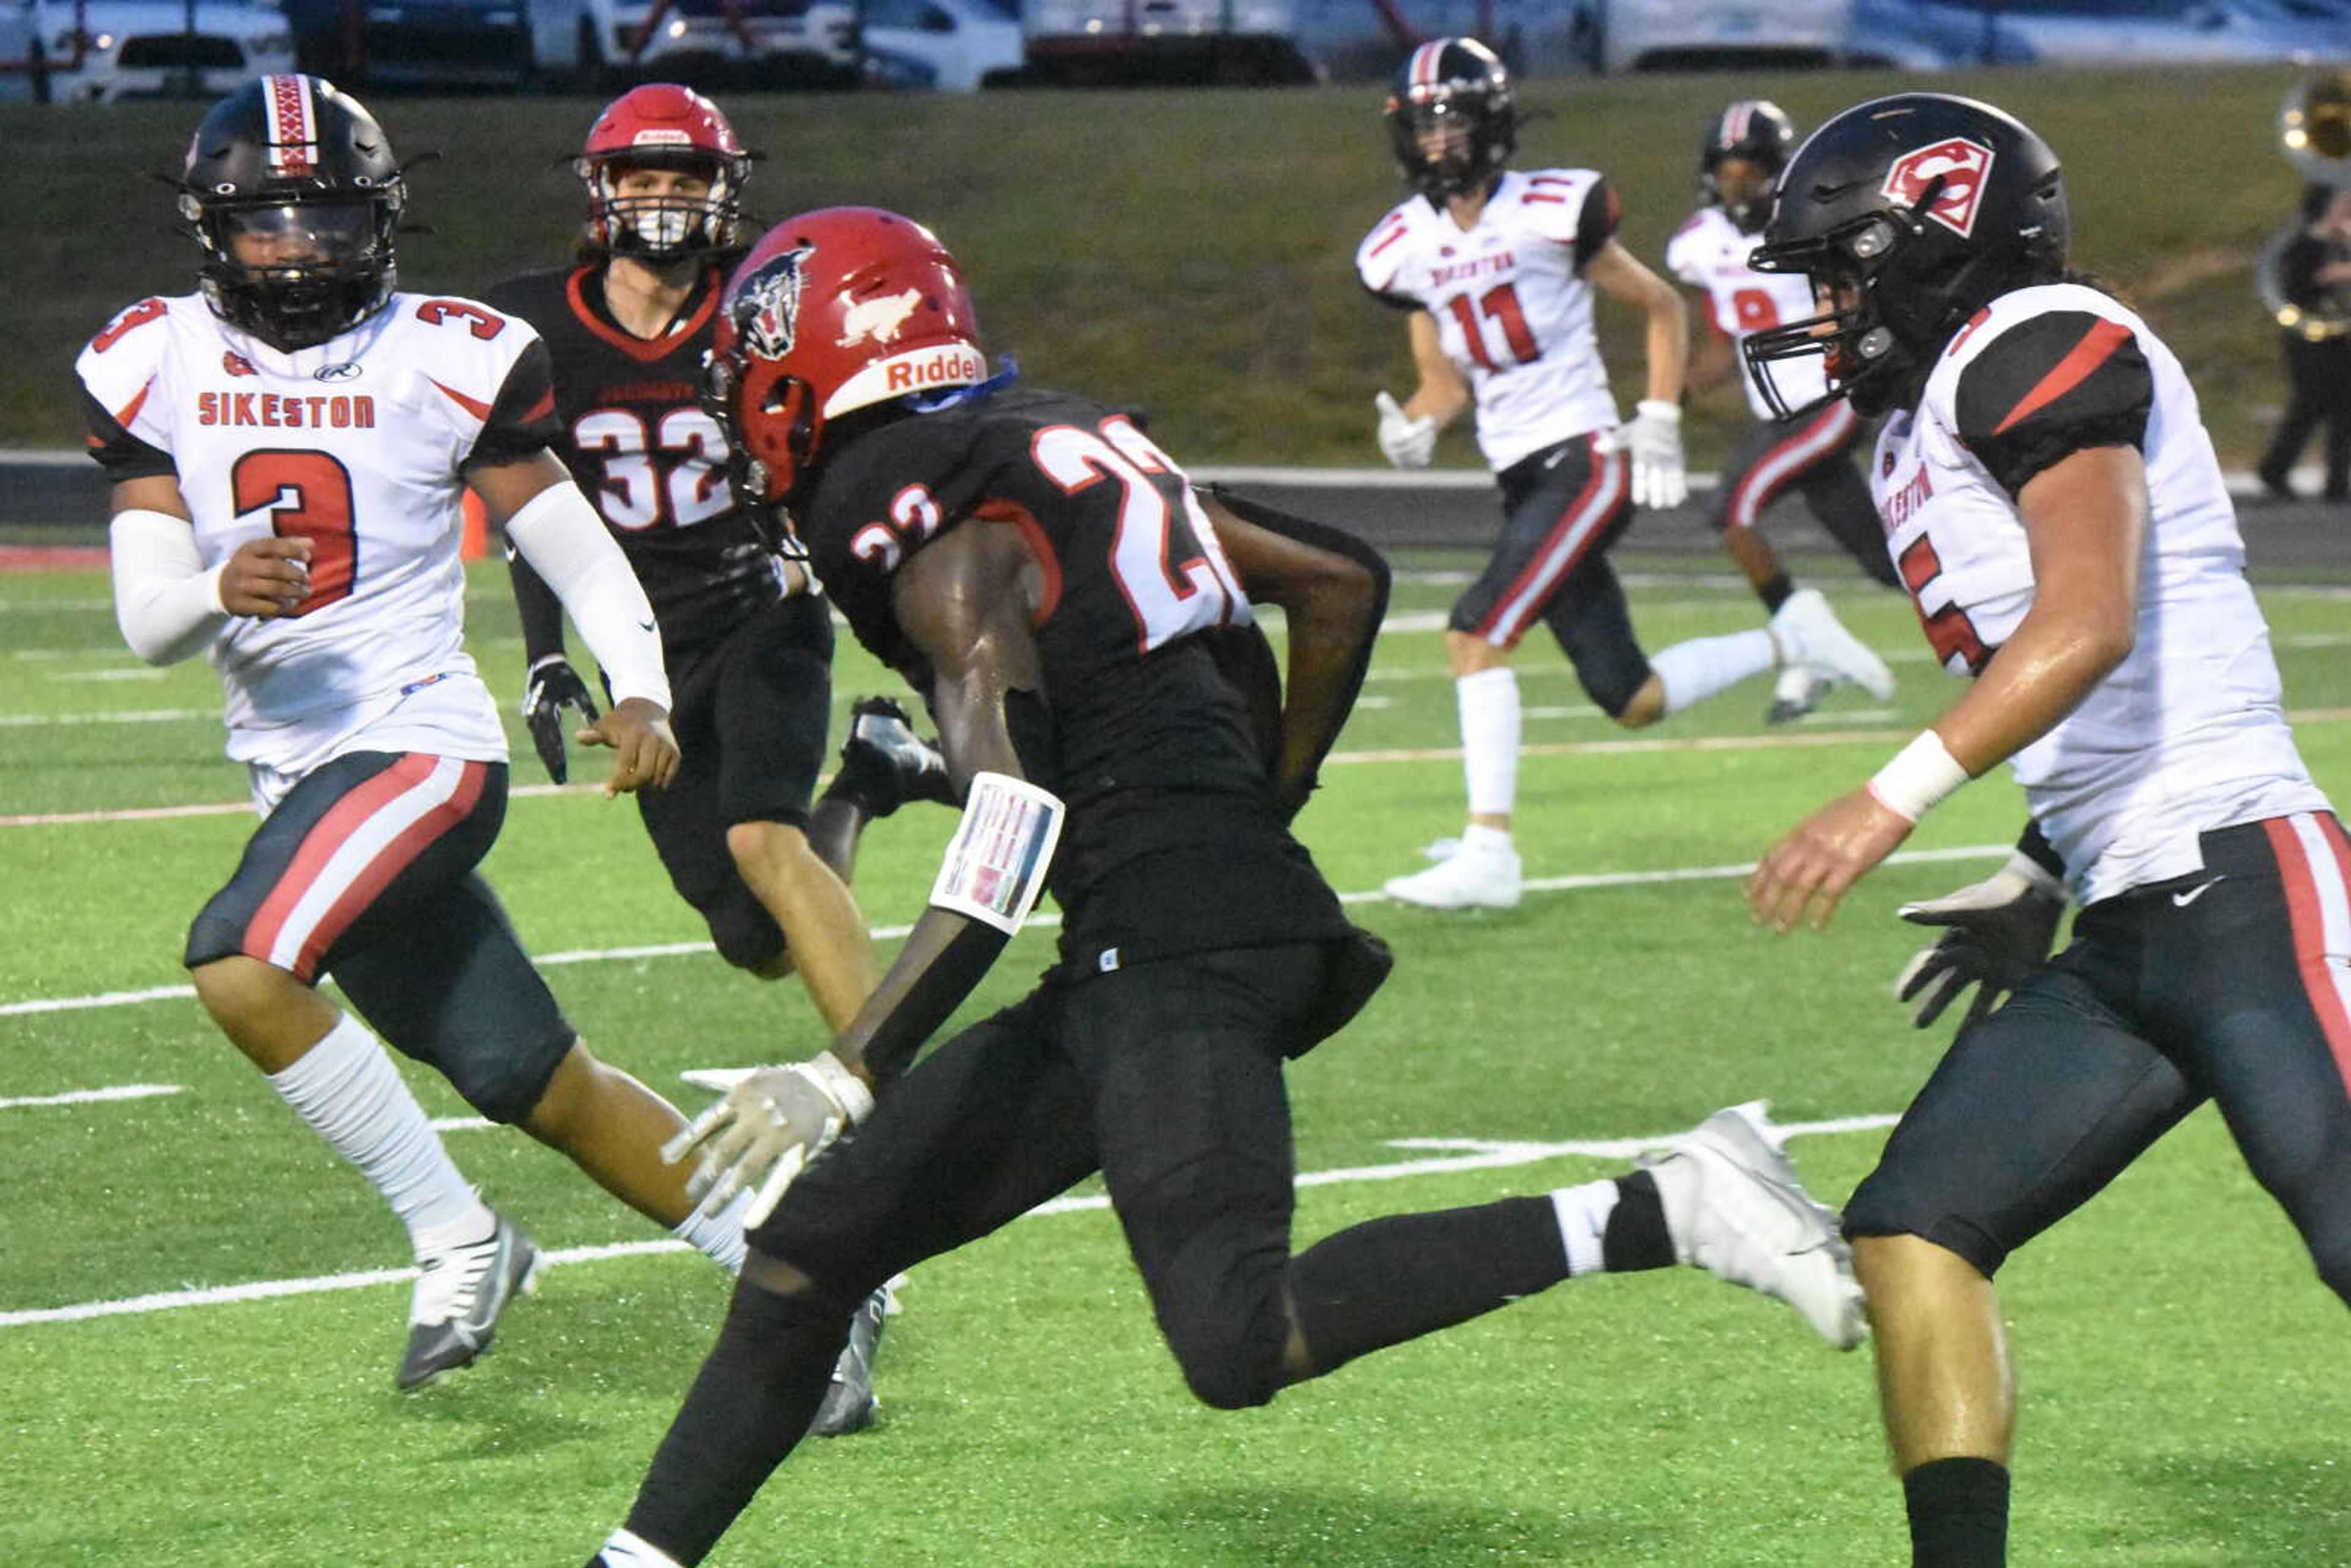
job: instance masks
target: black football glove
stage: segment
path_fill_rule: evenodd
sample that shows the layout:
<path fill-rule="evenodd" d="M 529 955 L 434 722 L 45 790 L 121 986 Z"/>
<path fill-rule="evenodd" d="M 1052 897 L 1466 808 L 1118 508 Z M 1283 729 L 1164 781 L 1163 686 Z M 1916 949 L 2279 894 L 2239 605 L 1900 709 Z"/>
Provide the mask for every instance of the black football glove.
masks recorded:
<path fill-rule="evenodd" d="M 1978 989 L 1960 1027 L 1965 1028 L 1986 1015 L 2047 957 L 2067 900 L 2062 884 L 2045 869 L 2020 852 L 1991 877 L 1935 900 L 1903 904 L 1896 913 L 1913 924 L 1947 928 L 1936 945 L 1916 955 L 1896 979 L 1896 996 L 1901 1001 L 1919 1000 L 1913 1020 L 1917 1028 L 1928 1028 L 1971 984 Z"/>
<path fill-rule="evenodd" d="M 563 654 L 546 655 L 530 664 L 522 712 L 536 750 L 553 783 L 568 783 L 568 756 L 562 711 L 568 707 L 577 710 L 582 723 L 594 723 L 600 713 L 587 687 Z"/>

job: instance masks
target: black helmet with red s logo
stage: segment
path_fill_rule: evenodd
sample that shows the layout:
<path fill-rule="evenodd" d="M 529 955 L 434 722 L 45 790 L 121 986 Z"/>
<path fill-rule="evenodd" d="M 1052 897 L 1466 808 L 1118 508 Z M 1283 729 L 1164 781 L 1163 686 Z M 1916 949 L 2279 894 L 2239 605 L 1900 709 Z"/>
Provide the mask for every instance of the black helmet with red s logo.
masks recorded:
<path fill-rule="evenodd" d="M 1835 307 L 1823 315 L 1755 333 L 1744 341 L 1744 354 L 1771 402 L 1785 410 L 1770 373 L 1773 362 L 1824 354 L 1833 394 L 1848 394 L 1863 412 L 1882 411 L 1973 314 L 2001 293 L 2063 276 L 2070 225 L 2062 170 L 2054 153 L 2039 136 L 2004 111 L 1976 100 L 1938 93 L 1905 93 L 1863 103 L 1829 120 L 1796 150 L 1781 178 L 1775 206 L 1749 264 L 1759 271 L 1804 274 Z"/>

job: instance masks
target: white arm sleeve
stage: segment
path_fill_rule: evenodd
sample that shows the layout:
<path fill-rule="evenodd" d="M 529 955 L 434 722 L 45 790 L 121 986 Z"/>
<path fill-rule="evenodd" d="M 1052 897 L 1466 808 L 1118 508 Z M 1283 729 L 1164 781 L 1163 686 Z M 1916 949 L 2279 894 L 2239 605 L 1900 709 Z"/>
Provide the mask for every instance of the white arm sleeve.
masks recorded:
<path fill-rule="evenodd" d="M 518 509 L 504 525 L 508 540 L 555 592 L 610 680 L 614 701 L 642 697 L 667 709 L 672 699 L 654 613 L 626 558 L 587 498 L 569 479 L 547 486 Z"/>
<path fill-rule="evenodd" d="M 208 570 L 204 567 L 191 521 L 152 509 L 132 508 L 114 515 L 110 528 L 111 573 L 118 624 L 127 643 L 144 663 L 160 665 L 179 662 L 204 650 L 228 617 L 221 600 L 221 579 L 227 561 Z"/>

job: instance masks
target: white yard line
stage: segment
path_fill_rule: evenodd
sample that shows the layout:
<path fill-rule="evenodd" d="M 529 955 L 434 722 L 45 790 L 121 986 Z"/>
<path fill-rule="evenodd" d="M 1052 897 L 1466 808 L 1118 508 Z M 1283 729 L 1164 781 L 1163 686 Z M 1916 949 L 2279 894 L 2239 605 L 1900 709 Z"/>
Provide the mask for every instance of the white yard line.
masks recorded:
<path fill-rule="evenodd" d="M 57 1106 L 148 1098 L 183 1092 L 183 1085 L 123 1084 L 88 1090 L 72 1091 L 50 1095 L 0 1098 L 0 1110 Z"/>
<path fill-rule="evenodd" d="M 1517 1167 L 1563 1158 L 1621 1160 L 1669 1145 L 1678 1134 L 1649 1138 L 1544 1143 L 1436 1138 L 1396 1140 L 1389 1146 L 1447 1152 L 1426 1158 L 1300 1174 L 1295 1181 L 1301 1187 L 1384 1182 L 1468 1171 Z M 226 1305 L 239 1302 L 364 1289 L 413 1281 L 417 1271 L 413 1266 L 189 1290 L 0 1312 L 0 1329 Z M 676 1239 L 648 1239 L 547 1250 L 540 1254 L 543 1266 L 561 1266 L 688 1249 Z M 1779 1130 L 1790 1137 L 1874 1131 L 1891 1126 L 1897 1118 L 1889 1113 L 1781 1124 Z M 1107 1196 L 1088 1196 L 1052 1199 L 1030 1210 L 1026 1218 L 1108 1208 Z"/>

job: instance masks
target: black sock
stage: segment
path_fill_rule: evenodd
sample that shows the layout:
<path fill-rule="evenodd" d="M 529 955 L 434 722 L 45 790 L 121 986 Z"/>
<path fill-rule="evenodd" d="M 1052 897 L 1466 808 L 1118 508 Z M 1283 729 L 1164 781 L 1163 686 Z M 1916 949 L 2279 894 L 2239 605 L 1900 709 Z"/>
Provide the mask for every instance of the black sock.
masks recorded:
<path fill-rule="evenodd" d="M 1608 1272 L 1628 1272 L 1670 1266 L 1677 1261 L 1655 1179 L 1644 1169 L 1617 1180 L 1618 1201 L 1608 1220 L 1603 1237 L 1603 1260 Z"/>
<path fill-rule="evenodd" d="M 1289 1281 L 1295 1318 L 1311 1353 L 1315 1376 L 1328 1372 L 1358 1355 L 1465 1321 L 1557 1283 L 1568 1276 L 1556 1212 L 1549 1197 L 1505 1199 L 1466 1208 L 1389 1217 L 1366 1222 L 1328 1237 L 1291 1260 Z"/>
<path fill-rule="evenodd" d="M 684 1564 L 699 1563 L 805 1433 L 828 1388 L 855 1304 L 831 1301 L 813 1290 L 789 1296 L 739 1283 L 716 1344 L 659 1448 L 626 1521 L 627 1528 Z"/>
<path fill-rule="evenodd" d="M 2010 1479 L 2008 1469 L 1990 1459 L 1964 1457 L 1928 1461 L 1902 1477 L 1913 1549 L 1912 1568 L 2005 1568 Z"/>
<path fill-rule="evenodd" d="M 1776 613 L 1794 591 L 1792 580 L 1783 570 L 1756 589 L 1767 613 Z"/>

